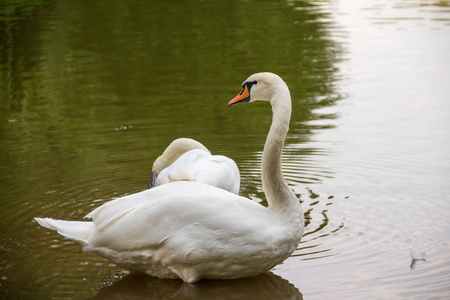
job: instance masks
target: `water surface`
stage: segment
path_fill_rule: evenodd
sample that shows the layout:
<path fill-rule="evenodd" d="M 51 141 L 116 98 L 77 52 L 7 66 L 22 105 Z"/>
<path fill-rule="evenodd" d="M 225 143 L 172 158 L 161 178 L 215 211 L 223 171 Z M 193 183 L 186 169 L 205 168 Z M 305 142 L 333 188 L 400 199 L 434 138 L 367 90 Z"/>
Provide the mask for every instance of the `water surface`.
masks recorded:
<path fill-rule="evenodd" d="M 265 297 L 269 299 L 384 298 L 450 298 L 450 160 L 448 156 L 450 121 L 450 94 L 447 87 L 450 76 L 450 3 L 446 1 L 339 1 L 335 3 L 292 1 L 181 1 L 159 2 L 114 0 L 107 3 L 87 1 L 8 1 L 0 7 L 0 185 L 2 190 L 0 217 L 0 293 L 4 299 L 117 299 L 142 297 L 197 299 Z M 194 288 L 177 281 L 135 276 L 95 255 L 81 252 L 80 246 L 44 229 L 32 221 L 35 216 L 79 220 L 92 209 L 115 198 L 145 189 L 153 160 L 177 137 L 186 136 L 199 140 L 214 153 L 226 155 L 238 162 L 242 179 L 240 194 L 265 203 L 260 181 L 260 157 L 272 116 L 266 102 L 227 108 L 226 103 L 239 92 L 241 82 L 252 73 L 269 70 L 282 76 L 290 87 L 293 101 L 293 115 L 283 157 L 284 175 L 301 200 L 307 219 L 306 234 L 293 256 L 264 276 L 229 282 L 205 281 Z M 412 265 L 412 256 L 426 258 Z"/>

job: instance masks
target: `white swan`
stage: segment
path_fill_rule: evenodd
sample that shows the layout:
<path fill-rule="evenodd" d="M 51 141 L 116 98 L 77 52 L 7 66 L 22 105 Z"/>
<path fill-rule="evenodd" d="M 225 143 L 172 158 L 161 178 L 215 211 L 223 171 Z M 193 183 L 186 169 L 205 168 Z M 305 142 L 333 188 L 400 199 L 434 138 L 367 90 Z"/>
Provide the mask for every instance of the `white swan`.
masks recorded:
<path fill-rule="evenodd" d="M 35 218 L 40 225 L 57 231 L 64 236 L 82 244 L 84 251 L 93 252 L 126 269 L 145 272 L 150 275 L 162 278 L 180 278 L 186 282 L 195 282 L 201 279 L 230 279 L 254 276 L 263 273 L 286 259 L 296 248 L 302 236 L 304 227 L 304 217 L 299 201 L 284 179 L 281 166 L 281 157 L 284 141 L 288 130 L 291 111 L 291 101 L 288 87 L 280 77 L 271 73 L 259 73 L 251 76 L 244 82 L 242 92 L 229 102 L 229 106 L 242 102 L 251 102 L 255 100 L 265 100 L 271 102 L 273 113 L 273 120 L 264 148 L 262 160 L 262 185 L 269 204 L 267 208 L 255 202 L 221 189 L 201 183 L 183 181 L 166 184 L 111 201 L 99 207 L 87 215 L 92 221 L 65 221 L 46 218 Z"/>
<path fill-rule="evenodd" d="M 149 184 L 149 188 L 176 181 L 187 181 L 200 182 L 221 188 L 239 195 L 240 181 L 240 174 L 237 164 L 231 159 L 225 156 L 219 155 L 211 155 L 210 151 L 202 144 L 190 138 L 180 138 L 173 141 L 155 161 L 152 168 L 151 177 Z"/>

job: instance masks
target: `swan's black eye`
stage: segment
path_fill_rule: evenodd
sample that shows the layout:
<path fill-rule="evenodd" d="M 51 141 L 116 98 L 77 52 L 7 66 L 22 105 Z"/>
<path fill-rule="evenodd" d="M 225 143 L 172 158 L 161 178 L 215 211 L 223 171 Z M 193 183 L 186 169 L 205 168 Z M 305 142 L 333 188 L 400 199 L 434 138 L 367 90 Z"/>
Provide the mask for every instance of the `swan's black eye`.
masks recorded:
<path fill-rule="evenodd" d="M 257 84 L 257 81 L 253 81 L 251 82 L 247 82 L 246 84 L 248 88 L 249 92 L 251 88 L 251 87 L 256 84 Z"/>

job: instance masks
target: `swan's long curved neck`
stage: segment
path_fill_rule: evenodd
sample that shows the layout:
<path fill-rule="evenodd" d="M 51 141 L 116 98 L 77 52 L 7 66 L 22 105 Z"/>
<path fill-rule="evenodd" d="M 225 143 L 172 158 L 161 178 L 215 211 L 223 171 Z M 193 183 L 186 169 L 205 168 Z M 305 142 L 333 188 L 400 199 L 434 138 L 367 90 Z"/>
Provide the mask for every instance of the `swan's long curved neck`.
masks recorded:
<path fill-rule="evenodd" d="M 276 91 L 272 97 L 275 101 L 271 101 L 273 114 L 272 124 L 269 131 L 264 148 L 262 160 L 262 186 L 266 196 L 270 209 L 281 214 L 292 212 L 293 208 L 299 207 L 298 200 L 292 190 L 288 185 L 283 175 L 281 161 L 282 151 L 289 127 L 291 112 L 291 100 L 289 91 L 287 87 Z"/>
<path fill-rule="evenodd" d="M 209 150 L 202 144 L 192 139 L 188 138 L 180 138 L 175 140 L 164 150 L 163 154 L 156 159 L 153 165 L 152 169 L 158 174 L 163 170 L 175 162 L 180 156 L 189 151 L 195 149 L 201 149 L 209 152 Z"/>

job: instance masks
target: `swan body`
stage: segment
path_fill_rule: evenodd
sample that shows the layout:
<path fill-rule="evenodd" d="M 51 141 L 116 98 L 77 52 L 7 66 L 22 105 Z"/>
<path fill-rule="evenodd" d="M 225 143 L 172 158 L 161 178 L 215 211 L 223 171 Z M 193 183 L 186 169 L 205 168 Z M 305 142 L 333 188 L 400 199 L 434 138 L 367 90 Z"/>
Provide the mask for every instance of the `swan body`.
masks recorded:
<path fill-rule="evenodd" d="M 173 141 L 165 150 L 161 156 L 156 159 L 153 165 L 151 176 L 149 183 L 149 188 L 176 181 L 187 181 L 200 182 L 221 188 L 236 194 L 239 194 L 240 182 L 240 174 L 237 164 L 231 159 L 225 156 L 219 155 L 212 155 L 208 149 L 200 143 L 190 138 L 180 138 Z"/>
<path fill-rule="evenodd" d="M 273 73 L 258 73 L 251 76 L 244 82 L 242 92 L 229 102 L 229 106 L 242 102 L 251 102 L 255 100 L 265 100 L 271 102 L 273 113 L 273 121 L 265 144 L 262 162 L 262 185 L 269 204 L 267 208 L 246 198 L 216 187 L 198 182 L 183 181 L 167 183 L 145 191 L 119 198 L 104 204 L 87 215 L 93 221 L 65 221 L 46 218 L 35 218 L 40 225 L 57 231 L 62 235 L 81 244 L 84 251 L 93 252 L 126 269 L 144 272 L 150 275 L 162 278 L 180 278 L 186 282 L 195 282 L 201 279 L 230 279 L 254 276 L 265 272 L 289 257 L 296 248 L 302 237 L 304 226 L 304 216 L 297 198 L 284 179 L 281 168 L 281 152 L 288 129 L 291 110 L 290 92 L 283 80 Z"/>

